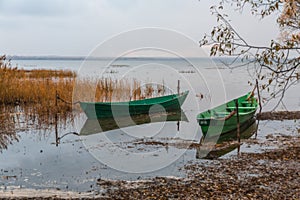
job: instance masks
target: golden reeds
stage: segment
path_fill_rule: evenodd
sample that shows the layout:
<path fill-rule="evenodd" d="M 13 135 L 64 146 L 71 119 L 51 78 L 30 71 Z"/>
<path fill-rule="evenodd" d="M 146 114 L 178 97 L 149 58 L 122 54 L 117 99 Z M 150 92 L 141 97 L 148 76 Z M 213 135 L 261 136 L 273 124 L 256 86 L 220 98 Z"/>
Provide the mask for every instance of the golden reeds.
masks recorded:
<path fill-rule="evenodd" d="M 5 106 L 18 106 L 19 110 L 28 116 L 34 118 L 38 116 L 40 118 L 44 116 L 46 118 L 42 120 L 50 119 L 50 121 L 58 111 L 62 116 L 72 111 L 72 105 L 59 101 L 56 107 L 56 94 L 58 93 L 61 98 L 68 102 L 72 102 L 73 95 L 75 100 L 86 101 L 104 102 L 119 101 L 127 101 L 148 98 L 160 94 L 164 92 L 161 86 L 154 88 L 154 84 L 147 84 L 142 86 L 140 82 L 134 79 L 130 80 L 124 79 L 118 80 L 110 78 L 102 78 L 98 79 L 92 78 L 77 78 L 75 83 L 76 74 L 75 72 L 66 70 L 53 70 L 39 69 L 29 70 L 19 69 L 11 66 L 10 62 L 5 60 L 5 55 L 0 58 L 0 105 Z M 73 94 L 74 86 L 77 91 Z M 90 92 L 94 89 L 94 94 Z"/>
<path fill-rule="evenodd" d="M 82 101 L 106 102 L 117 101 L 126 101 L 142 99 L 152 97 L 156 95 L 164 94 L 164 86 L 160 85 L 148 84 L 142 86 L 141 81 L 124 79 L 118 80 L 110 78 L 102 78 L 98 79 L 85 77 L 86 78 L 78 78 L 75 72 L 67 70 L 52 70 L 40 69 L 28 70 L 20 69 L 11 66 L 10 62 L 6 60 L 5 56 L 0 56 L 0 150 L 6 148 L 8 144 L 14 140 L 18 140 L 17 131 L 33 128 L 38 129 L 49 130 L 53 129 L 55 123 L 65 124 L 72 120 L 73 115 L 72 110 L 72 99 Z M 56 95 L 58 94 L 63 101 L 57 100 Z M 24 124 L 25 127 L 19 127 L 18 124 Z"/>

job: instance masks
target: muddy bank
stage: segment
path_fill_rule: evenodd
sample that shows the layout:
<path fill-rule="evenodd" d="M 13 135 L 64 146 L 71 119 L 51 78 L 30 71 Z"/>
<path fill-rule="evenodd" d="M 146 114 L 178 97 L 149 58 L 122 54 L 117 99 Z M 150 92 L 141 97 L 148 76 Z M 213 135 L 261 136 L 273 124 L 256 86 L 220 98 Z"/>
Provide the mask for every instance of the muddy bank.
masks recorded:
<path fill-rule="evenodd" d="M 300 111 L 277 111 L 275 112 L 266 112 L 258 113 L 257 115 L 257 119 L 260 120 L 287 120 L 300 119 Z"/>
<path fill-rule="evenodd" d="M 187 171 L 188 177 L 184 179 L 159 177 L 147 181 L 141 182 L 109 181 L 99 180 L 98 184 L 102 188 L 106 188 L 107 193 L 102 194 L 111 199 L 178 199 L 267 199 L 300 199 L 300 188 L 299 184 L 300 180 L 300 138 L 297 136 L 278 136 L 270 138 L 267 142 L 278 143 L 279 149 L 266 151 L 263 153 L 242 153 L 239 157 L 235 157 L 228 159 L 222 159 L 211 161 L 207 164 L 194 164 L 186 165 L 183 170 Z"/>

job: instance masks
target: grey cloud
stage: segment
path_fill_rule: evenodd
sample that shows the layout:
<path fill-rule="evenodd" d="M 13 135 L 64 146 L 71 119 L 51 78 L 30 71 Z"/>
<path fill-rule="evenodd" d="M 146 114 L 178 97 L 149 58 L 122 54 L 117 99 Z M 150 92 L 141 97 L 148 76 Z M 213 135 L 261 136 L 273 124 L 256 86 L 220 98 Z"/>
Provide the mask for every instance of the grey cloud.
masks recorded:
<path fill-rule="evenodd" d="M 80 12 L 81 6 L 81 4 L 84 4 L 84 1 L 78 0 L 1 0 L 0 3 L 0 15 L 10 15 L 19 16 L 17 15 L 26 16 L 55 16 L 71 14 L 73 13 Z"/>

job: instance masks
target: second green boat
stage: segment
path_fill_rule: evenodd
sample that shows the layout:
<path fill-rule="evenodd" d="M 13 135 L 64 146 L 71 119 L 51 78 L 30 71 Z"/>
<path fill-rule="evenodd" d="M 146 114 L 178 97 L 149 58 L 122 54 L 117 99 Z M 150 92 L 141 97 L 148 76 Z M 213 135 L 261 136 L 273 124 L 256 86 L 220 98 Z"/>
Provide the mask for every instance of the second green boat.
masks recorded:
<path fill-rule="evenodd" d="M 230 132 L 237 129 L 237 118 L 236 101 L 237 101 L 239 117 L 240 126 L 247 122 L 253 118 L 258 106 L 257 100 L 256 99 L 251 92 L 250 92 L 245 95 L 214 108 L 201 113 L 197 115 L 197 120 L 202 130 L 203 136 L 207 136 L 211 137 Z"/>

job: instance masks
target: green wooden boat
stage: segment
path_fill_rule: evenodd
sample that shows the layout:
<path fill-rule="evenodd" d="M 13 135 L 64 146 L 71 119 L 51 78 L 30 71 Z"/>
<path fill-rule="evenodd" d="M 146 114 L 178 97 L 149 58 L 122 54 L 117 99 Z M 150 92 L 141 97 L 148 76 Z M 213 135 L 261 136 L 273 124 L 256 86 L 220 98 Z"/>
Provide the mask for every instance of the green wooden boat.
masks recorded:
<path fill-rule="evenodd" d="M 144 114 L 131 116 L 112 118 L 89 119 L 88 118 L 85 122 L 85 123 L 81 129 L 80 134 L 81 135 L 90 135 L 103 132 L 114 130 L 127 127 L 145 124 L 152 123 L 171 121 L 184 121 L 188 122 L 188 120 L 185 114 L 182 110 L 179 111 L 167 113 L 162 113 Z"/>
<path fill-rule="evenodd" d="M 245 95 L 214 108 L 201 113 L 197 115 L 197 120 L 202 130 L 203 136 L 207 136 L 211 137 L 230 132 L 237 129 L 237 122 L 236 101 L 237 99 L 239 118 L 240 126 L 247 122 L 253 118 L 258 106 L 257 100 L 254 97 L 251 92 Z"/>
<path fill-rule="evenodd" d="M 88 118 L 93 119 L 106 118 L 115 117 L 128 116 L 144 114 L 160 112 L 166 112 L 179 111 L 181 110 L 181 106 L 185 100 L 189 92 L 187 91 L 182 93 L 153 98 L 132 101 L 126 102 L 80 102 L 80 106 L 87 116 Z"/>

